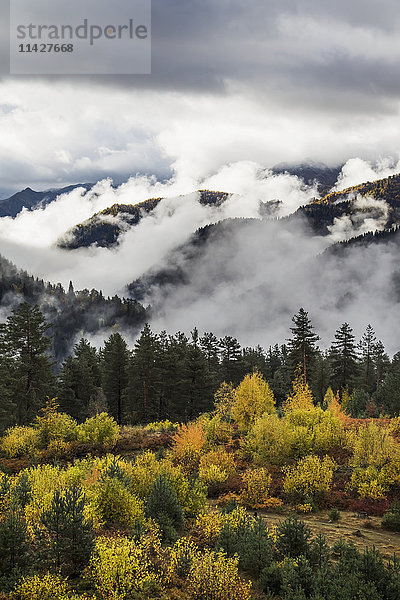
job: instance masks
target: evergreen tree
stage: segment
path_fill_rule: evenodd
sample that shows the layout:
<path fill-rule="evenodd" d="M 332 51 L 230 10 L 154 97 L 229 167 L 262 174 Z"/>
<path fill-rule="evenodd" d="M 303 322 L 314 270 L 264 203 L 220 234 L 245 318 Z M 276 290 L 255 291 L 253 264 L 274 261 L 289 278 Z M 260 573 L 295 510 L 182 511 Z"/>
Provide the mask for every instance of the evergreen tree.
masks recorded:
<path fill-rule="evenodd" d="M 60 569 L 67 574 L 77 575 L 87 564 L 94 546 L 94 534 L 92 521 L 87 519 L 84 514 L 85 502 L 85 496 L 80 488 L 73 486 L 62 493 L 58 489 L 54 494 L 50 508 L 41 515 L 41 523 L 45 527 L 50 540 L 50 545 L 47 549 L 50 561 L 58 572 Z"/>
<path fill-rule="evenodd" d="M 13 310 L 4 328 L 4 338 L 12 359 L 10 390 L 17 406 L 19 423 L 24 424 L 32 421 L 37 411 L 44 402 L 46 397 L 52 394 L 54 383 L 54 378 L 52 372 L 52 364 L 48 355 L 48 350 L 51 344 L 47 332 L 51 326 L 46 323 L 44 317 L 37 306 L 31 306 L 24 301 L 18 308 Z"/>
<path fill-rule="evenodd" d="M 230 336 L 226 336 L 220 340 L 219 345 L 221 349 L 221 379 L 229 383 L 238 384 L 242 378 L 243 374 L 242 354 L 240 345 L 237 339 Z"/>
<path fill-rule="evenodd" d="M 168 478 L 161 474 L 156 480 L 152 487 L 146 503 L 146 515 L 154 519 L 159 524 L 163 534 L 164 541 L 174 541 L 177 532 L 183 528 L 184 522 L 184 517 L 182 508 L 179 503 L 177 495 Z"/>
<path fill-rule="evenodd" d="M 361 357 L 361 380 L 362 385 L 367 392 L 371 393 L 374 391 L 376 378 L 374 364 L 374 358 L 377 344 L 375 332 L 370 324 L 366 327 L 366 330 L 361 339 L 359 346 Z"/>
<path fill-rule="evenodd" d="M 382 383 L 390 367 L 390 360 L 388 356 L 385 351 L 382 341 L 378 340 L 378 341 L 375 345 L 373 358 L 374 362 L 376 377 L 376 389 L 378 389 Z"/>
<path fill-rule="evenodd" d="M 16 570 L 20 570 L 25 568 L 27 564 L 29 556 L 29 549 L 27 537 L 27 528 L 26 523 L 16 510 L 12 509 L 3 518 L 0 522 L 0 571 L 1 575 L 6 575 L 10 578 Z"/>
<path fill-rule="evenodd" d="M 334 385 L 334 389 L 338 389 L 343 390 L 346 386 L 352 389 L 354 381 L 358 373 L 357 352 L 352 328 L 346 322 L 335 332 L 335 339 L 332 343 L 330 351 L 330 358 L 332 373 L 332 380 Z"/>
<path fill-rule="evenodd" d="M 213 333 L 209 332 L 204 334 L 200 339 L 200 346 L 206 358 L 208 371 L 210 377 L 213 385 L 216 385 L 217 380 L 218 376 L 219 362 L 219 343 L 217 338 Z"/>
<path fill-rule="evenodd" d="M 211 383 L 208 371 L 207 360 L 199 346 L 199 342 L 197 328 L 192 333 L 192 341 L 188 346 L 186 361 L 187 389 L 187 405 L 185 413 L 186 420 L 190 420 L 201 413 L 211 408 L 212 404 L 212 392 Z"/>
<path fill-rule="evenodd" d="M 317 351 L 316 342 L 321 338 L 313 332 L 314 329 L 307 312 L 301 307 L 299 313 L 292 318 L 295 327 L 291 327 L 292 337 L 288 342 L 289 358 L 292 374 L 293 376 L 299 367 L 306 382 L 310 382 L 312 375 L 312 371 Z"/>
<path fill-rule="evenodd" d="M 158 418 L 158 414 L 160 391 L 160 371 L 158 361 L 159 349 L 160 349 L 158 336 L 152 333 L 150 327 L 147 323 L 135 345 L 133 355 L 129 365 L 128 396 L 129 403 L 136 422 L 143 423 L 150 422 Z"/>
<path fill-rule="evenodd" d="M 102 387 L 107 399 L 110 412 L 120 426 L 123 422 L 124 406 L 124 402 L 128 381 L 128 370 L 129 352 L 125 341 L 119 333 L 114 333 L 110 337 L 106 342 L 102 354 L 101 368 L 102 374 Z"/>
<path fill-rule="evenodd" d="M 5 325 L 0 323 L 0 396 L 1 400 L 0 405 L 0 431 L 3 431 L 16 423 L 16 418 L 17 406 L 13 399 L 12 389 L 13 375 L 13 362 L 12 355 L 7 343 Z"/>
<path fill-rule="evenodd" d="M 61 409 L 66 412 L 79 421 L 85 420 L 89 413 L 89 406 L 92 399 L 96 398 L 101 383 L 99 355 L 96 348 L 91 345 L 88 341 L 82 338 L 75 346 L 73 356 L 69 356 L 64 362 L 60 373 L 59 382 L 59 391 L 58 396 Z"/>
<path fill-rule="evenodd" d="M 389 373 L 386 376 L 383 382 L 376 393 L 376 398 L 378 405 L 383 407 L 385 413 L 386 413 L 393 417 L 396 416 L 400 416 L 400 363 L 394 362 Z"/>
<path fill-rule="evenodd" d="M 346 407 L 346 411 L 351 417 L 356 418 L 362 418 L 366 416 L 367 405 L 370 399 L 370 396 L 366 390 L 362 388 L 356 388 L 350 396 L 349 400 Z"/>

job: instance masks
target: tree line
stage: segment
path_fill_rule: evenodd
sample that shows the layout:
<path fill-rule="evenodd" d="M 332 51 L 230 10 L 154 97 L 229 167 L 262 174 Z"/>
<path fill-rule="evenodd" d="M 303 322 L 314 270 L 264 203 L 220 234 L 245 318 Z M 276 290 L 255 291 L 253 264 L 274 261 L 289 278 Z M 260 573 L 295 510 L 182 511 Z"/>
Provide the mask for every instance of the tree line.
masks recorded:
<path fill-rule="evenodd" d="M 319 338 L 306 311 L 302 307 L 293 318 L 290 337 L 285 344 L 272 346 L 265 350 L 260 346 L 242 348 L 236 338 L 229 336 L 218 338 L 210 331 L 200 335 L 196 328 L 188 336 L 181 332 L 169 336 L 165 331 L 155 334 L 146 323 L 131 351 L 119 331 L 112 333 L 99 350 L 82 337 L 59 368 L 52 354 L 51 328 L 38 307 L 25 302 L 12 311 L 6 322 L 0 326 L 0 425 L 2 429 L 15 424 L 23 425 L 31 422 L 48 397 L 57 397 L 61 409 L 79 421 L 106 410 L 120 423 L 146 423 L 159 420 L 188 421 L 212 408 L 214 394 L 223 381 L 238 385 L 247 373 L 259 371 L 269 383 L 279 406 L 283 404 L 290 393 L 293 379 L 300 374 L 311 388 L 316 402 L 322 404 L 328 387 L 339 393 L 343 407 L 354 417 L 375 417 L 381 414 L 398 415 L 400 411 L 400 351 L 390 360 L 381 341 L 377 340 L 370 324 L 358 344 L 349 323 L 339 326 L 329 350 L 323 352 L 318 346 Z"/>

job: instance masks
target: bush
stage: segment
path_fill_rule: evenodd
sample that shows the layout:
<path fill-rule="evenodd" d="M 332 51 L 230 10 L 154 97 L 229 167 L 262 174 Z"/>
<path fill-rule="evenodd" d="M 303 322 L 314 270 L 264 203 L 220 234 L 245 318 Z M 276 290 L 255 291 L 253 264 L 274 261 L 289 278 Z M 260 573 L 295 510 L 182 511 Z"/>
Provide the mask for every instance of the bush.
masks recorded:
<path fill-rule="evenodd" d="M 242 478 L 246 485 L 246 489 L 241 493 L 240 501 L 247 506 L 254 508 L 263 508 L 266 500 L 268 499 L 271 482 L 271 475 L 268 474 L 264 468 L 259 468 L 246 471 L 242 476 Z"/>
<path fill-rule="evenodd" d="M 206 440 L 206 436 L 201 423 L 191 423 L 189 424 L 180 426 L 177 433 L 173 436 L 172 455 L 175 461 L 180 464 L 189 471 L 193 471 L 198 469 L 201 455 L 203 453 Z"/>
<path fill-rule="evenodd" d="M 135 542 L 125 537 L 119 536 L 111 538 L 98 538 L 85 576 L 94 587 L 99 597 L 115 600 L 127 600 L 135 597 L 135 593 L 142 592 L 142 597 L 146 597 L 144 591 L 148 585 L 159 583 L 159 579 L 152 565 L 151 556 L 159 551 L 159 543 L 156 539 L 150 540 L 146 535 L 144 541 Z"/>
<path fill-rule="evenodd" d="M 232 454 L 228 454 L 223 448 L 219 448 L 202 456 L 200 460 L 199 473 L 199 477 L 205 484 L 210 485 L 218 483 L 222 483 L 227 480 L 228 476 L 235 472 L 235 463 Z"/>
<path fill-rule="evenodd" d="M 168 420 L 153 422 L 146 425 L 145 430 L 153 433 L 157 433 L 159 432 L 164 433 L 168 433 L 177 431 L 179 425 Z"/>
<path fill-rule="evenodd" d="M 12 600 L 69 600 L 70 596 L 69 595 L 66 581 L 59 576 L 47 573 L 47 574 L 40 576 L 36 575 L 31 577 L 23 578 L 12 593 L 11 596 Z"/>
<path fill-rule="evenodd" d="M 284 463 L 291 454 L 292 446 L 292 431 L 289 425 L 284 419 L 280 419 L 277 415 L 273 415 L 266 413 L 257 419 L 251 429 L 247 438 L 247 445 L 253 456 L 256 463 L 263 465 L 268 465 L 269 463 L 278 464 Z"/>
<path fill-rule="evenodd" d="M 88 419 L 82 424 L 77 427 L 77 437 L 78 441 L 93 444 L 102 448 L 108 449 L 114 447 L 119 435 L 119 427 L 115 420 L 104 412 L 100 414 Z"/>
<path fill-rule="evenodd" d="M 329 512 L 328 515 L 330 520 L 334 522 L 337 522 L 340 518 L 340 512 L 337 508 L 333 507 Z"/>
<path fill-rule="evenodd" d="M 240 579 L 238 575 L 238 558 L 228 558 L 222 553 L 217 553 L 207 550 L 202 554 L 195 555 L 187 580 L 191 600 L 236 600 L 249 600 L 251 584 Z"/>
<path fill-rule="evenodd" d="M 335 463 L 326 455 L 322 460 L 319 457 L 310 455 L 302 459 L 294 467 L 290 466 L 285 468 L 284 490 L 287 495 L 304 499 L 311 498 L 328 492 L 332 484 L 333 474 Z"/>
<path fill-rule="evenodd" d="M 397 501 L 394 501 L 389 511 L 386 512 L 383 517 L 381 522 L 382 528 L 387 530 L 399 532 L 400 530 L 400 507 Z"/>
<path fill-rule="evenodd" d="M 138 522 L 143 522 L 145 518 L 143 502 L 131 494 L 122 482 L 115 478 L 106 478 L 100 482 L 94 491 L 94 509 L 97 514 L 93 516 L 108 525 L 113 524 L 118 524 L 124 527 L 131 528 Z"/>
<path fill-rule="evenodd" d="M 77 424 L 75 420 L 65 413 L 57 412 L 58 405 L 53 398 L 52 400 L 47 401 L 46 406 L 41 410 L 41 414 L 36 419 L 36 426 L 39 432 L 40 444 L 43 449 L 47 448 L 51 442 L 66 442 L 75 440 L 77 435 Z"/>
<path fill-rule="evenodd" d="M 260 417 L 265 413 L 273 414 L 276 412 L 274 396 L 268 384 L 259 372 L 256 372 L 251 375 L 247 375 L 236 389 L 235 394 L 235 400 L 231 410 L 232 416 L 239 426 L 242 431 L 248 431 L 258 417 Z"/>
<path fill-rule="evenodd" d="M 13 458 L 21 456 L 30 456 L 35 450 L 39 448 L 40 442 L 40 436 L 38 430 L 32 427 L 17 426 L 7 430 L 5 435 L 1 441 L 1 449 L 8 457 Z"/>

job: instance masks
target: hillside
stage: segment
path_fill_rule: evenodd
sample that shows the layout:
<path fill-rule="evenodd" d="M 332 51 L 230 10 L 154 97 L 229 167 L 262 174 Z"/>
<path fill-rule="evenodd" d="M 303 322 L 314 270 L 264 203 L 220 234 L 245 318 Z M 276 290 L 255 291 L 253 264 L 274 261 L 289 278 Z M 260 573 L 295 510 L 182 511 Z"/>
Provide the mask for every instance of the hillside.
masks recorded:
<path fill-rule="evenodd" d="M 66 234 L 59 242 L 59 247 L 67 249 L 74 249 L 96 245 L 100 247 L 109 247 L 116 244 L 121 233 L 138 224 L 144 216 L 153 212 L 158 205 L 165 198 L 152 198 L 140 203 L 134 204 L 116 204 L 94 215 L 89 219 L 83 223 L 79 224 Z M 199 201 L 201 205 L 219 206 L 230 196 L 227 193 L 204 190 L 199 191 L 200 196 Z"/>
<path fill-rule="evenodd" d="M 372 182 L 368 182 L 348 188 L 342 191 L 328 193 L 320 199 L 315 199 L 309 204 L 298 209 L 295 214 L 305 217 L 315 233 L 321 235 L 327 235 L 331 232 L 327 229 L 334 224 L 334 219 L 345 216 L 362 215 L 366 217 L 379 218 L 382 214 L 382 208 L 373 201 L 385 201 L 387 210 L 384 227 L 388 229 L 400 223 L 400 175 L 395 175 L 390 177 Z M 372 199 L 369 205 L 362 206 L 359 201 L 359 197 Z"/>

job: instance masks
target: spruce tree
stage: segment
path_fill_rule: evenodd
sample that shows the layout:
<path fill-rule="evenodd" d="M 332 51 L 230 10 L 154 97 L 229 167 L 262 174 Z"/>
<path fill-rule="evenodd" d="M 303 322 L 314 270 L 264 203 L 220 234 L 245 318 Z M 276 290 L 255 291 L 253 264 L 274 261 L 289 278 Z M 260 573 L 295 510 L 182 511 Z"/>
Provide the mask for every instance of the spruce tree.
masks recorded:
<path fill-rule="evenodd" d="M 295 326 L 291 327 L 292 337 L 289 341 L 288 339 L 289 360 L 293 377 L 298 368 L 303 376 L 306 382 L 310 382 L 312 375 L 312 369 L 314 365 L 315 358 L 317 351 L 316 343 L 320 338 L 314 333 L 314 329 L 307 312 L 301 307 L 298 314 L 294 316 L 292 320 Z"/>
<path fill-rule="evenodd" d="M 197 328 L 192 333 L 192 342 L 188 346 L 186 361 L 187 395 L 187 404 L 185 412 L 185 420 L 190 420 L 201 413 L 206 411 L 212 407 L 212 392 L 211 383 L 208 371 L 207 360 L 199 346 L 199 342 Z"/>
<path fill-rule="evenodd" d="M 102 387 L 107 399 L 110 413 L 115 419 L 120 426 L 123 421 L 125 396 L 128 383 L 128 370 L 129 352 L 125 341 L 119 333 L 115 333 L 106 341 L 102 355 L 101 367 L 102 375 Z"/>
<path fill-rule="evenodd" d="M 336 332 L 334 341 L 332 343 L 330 351 L 330 358 L 332 373 L 332 380 L 334 385 L 334 389 L 338 389 L 342 390 L 346 387 L 352 389 L 356 377 L 358 373 L 358 366 L 357 362 L 358 358 L 354 335 L 352 329 L 348 323 L 344 323 Z"/>
<path fill-rule="evenodd" d="M 4 338 L 13 358 L 11 373 L 10 389 L 18 410 L 18 422 L 23 425 L 32 421 L 37 411 L 44 402 L 46 397 L 52 394 L 54 383 L 54 377 L 52 371 L 52 363 L 48 355 L 48 351 L 51 343 L 47 333 L 51 326 L 46 323 L 43 315 L 37 306 L 31 306 L 25 301 L 8 317 L 4 330 Z"/>

